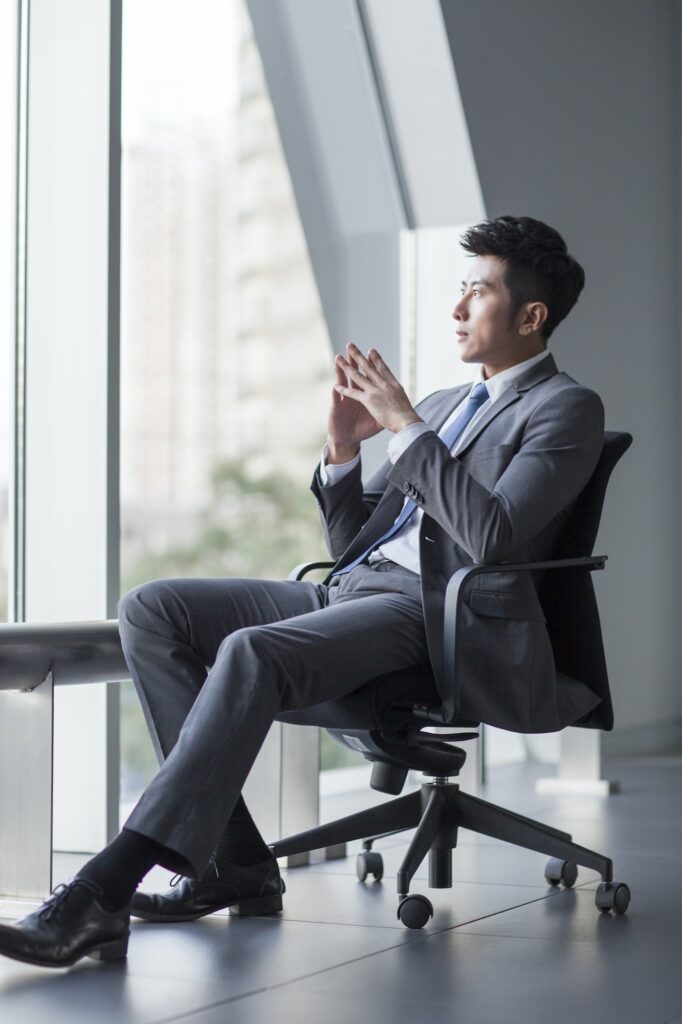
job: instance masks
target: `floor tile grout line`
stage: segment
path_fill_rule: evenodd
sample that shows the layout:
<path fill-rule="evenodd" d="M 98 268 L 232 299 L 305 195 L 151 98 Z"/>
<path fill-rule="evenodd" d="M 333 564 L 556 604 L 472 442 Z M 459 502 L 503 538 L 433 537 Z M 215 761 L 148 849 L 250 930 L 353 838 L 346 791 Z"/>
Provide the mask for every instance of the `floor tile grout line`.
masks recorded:
<path fill-rule="evenodd" d="M 460 924 L 427 932 L 420 931 L 417 935 L 386 947 L 300 976 L 272 985 L 264 986 L 246 993 L 197 1008 L 189 1013 L 148 1022 L 148 1024 L 178 1024 L 208 1010 L 228 1005 L 246 998 L 294 985 L 304 980 L 330 972 L 420 941 L 425 941 L 434 936 L 456 931 L 457 929 L 500 914 L 550 898 L 560 893 L 554 891 L 542 897 L 519 904 L 513 907 L 487 914 Z"/>
<path fill-rule="evenodd" d="M 426 934 L 440 934 L 445 931 L 459 928 L 502 913 L 506 913 L 557 895 L 566 890 L 562 888 L 553 888 L 534 899 L 528 900 L 513 904 L 498 911 L 494 911 L 489 914 L 484 914 L 480 917 L 468 920 L 455 925 L 449 926 L 445 929 L 431 930 Z M 343 927 L 391 930 L 398 930 L 396 925 L 372 924 L 350 922 L 326 921 L 306 918 L 288 917 L 280 919 L 283 924 L 287 921 L 302 924 L 309 924 L 323 926 Z M 588 885 L 593 883 L 583 883 Z"/>
<path fill-rule="evenodd" d="M 511 907 L 485 914 L 478 918 L 473 919 L 440 929 L 430 931 L 426 937 L 433 935 L 441 935 L 450 932 L 456 932 L 457 930 L 490 918 L 496 917 L 508 912 L 520 909 L 538 902 L 558 896 L 565 890 L 554 890 L 536 899 L 526 901 Z"/>
<path fill-rule="evenodd" d="M 331 965 L 273 985 L 266 985 L 248 992 L 242 993 L 233 997 L 196 1008 L 188 1013 L 170 1017 L 159 1018 L 158 1020 L 151 1021 L 147 1024 L 176 1024 L 208 1010 L 228 1005 L 247 998 L 286 987 L 339 968 L 346 967 L 377 955 L 388 952 L 425 939 L 427 935 L 421 933 L 412 937 L 378 950 Z"/>
<path fill-rule="evenodd" d="M 358 928 L 358 927 L 376 931 L 381 930 L 395 931 L 399 930 L 398 926 L 383 924 L 366 924 L 354 922 L 344 922 L 293 917 L 288 917 L 282 920 L 282 924 L 289 922 L 299 924 L 338 928 Z"/>
<path fill-rule="evenodd" d="M 457 926 L 457 930 L 461 930 L 462 937 L 474 939 L 491 939 L 508 942 L 524 942 L 537 944 L 558 943 L 564 940 L 558 936 L 550 938 L 543 935 L 537 935 L 502 933 L 483 931 L 476 931 L 470 932 L 465 930 L 468 925 L 477 922 L 469 922 L 464 926 Z M 647 939 L 637 946 L 632 947 L 642 952 L 650 950 L 670 949 L 670 941 L 663 939 L 654 942 Z M 594 940 L 591 935 L 588 939 L 576 938 L 571 938 L 572 943 L 579 947 L 594 946 Z M 611 941 L 607 944 L 613 948 L 621 948 Z M 614 921 L 618 918 L 607 915 L 608 920 Z M 672 1024 L 682 1024 L 682 1017 L 679 1021 L 675 1020 Z"/>
<path fill-rule="evenodd" d="M 470 886 L 485 885 L 492 886 L 537 888 L 539 889 L 544 888 L 540 882 L 514 882 L 504 881 L 488 882 L 470 879 L 453 879 L 453 886 L 456 884 Z M 343 877 L 351 879 L 355 877 L 353 873 L 349 872 L 319 871 L 316 874 L 328 875 L 337 878 Z M 427 877 L 414 876 L 415 882 L 427 882 Z M 396 879 L 398 875 L 394 875 L 385 873 L 382 879 Z M 597 880 L 593 878 L 592 882 L 586 882 L 580 884 L 582 885 L 592 884 Z"/>

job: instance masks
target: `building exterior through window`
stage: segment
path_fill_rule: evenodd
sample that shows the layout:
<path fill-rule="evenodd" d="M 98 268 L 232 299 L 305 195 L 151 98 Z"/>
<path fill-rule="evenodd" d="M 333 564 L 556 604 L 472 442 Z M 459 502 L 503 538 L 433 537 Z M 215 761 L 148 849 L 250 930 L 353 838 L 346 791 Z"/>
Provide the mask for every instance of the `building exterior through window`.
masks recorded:
<path fill-rule="evenodd" d="M 123 91 L 121 422 L 121 592 L 150 579 L 174 576 L 249 576 L 282 578 L 301 560 L 326 557 L 310 481 L 325 435 L 334 359 L 249 16 L 241 0 L 201 0 L 190 5 L 182 0 L 140 0 L 124 6 Z M 124 684 L 122 698 L 122 802 L 128 806 L 155 771 L 156 762 L 132 684 Z M 324 738 L 323 764 L 349 763 L 342 748 Z"/>

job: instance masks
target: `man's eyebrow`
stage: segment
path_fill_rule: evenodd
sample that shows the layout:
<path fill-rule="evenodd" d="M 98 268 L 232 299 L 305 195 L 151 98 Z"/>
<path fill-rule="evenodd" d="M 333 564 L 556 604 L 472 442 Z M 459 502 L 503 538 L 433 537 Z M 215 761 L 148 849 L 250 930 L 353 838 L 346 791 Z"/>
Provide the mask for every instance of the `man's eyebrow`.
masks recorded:
<path fill-rule="evenodd" d="M 480 285 L 493 289 L 495 287 L 494 283 L 487 279 L 478 279 L 471 282 L 471 286 Z M 463 287 L 467 287 L 467 282 L 463 280 L 461 283 Z"/>

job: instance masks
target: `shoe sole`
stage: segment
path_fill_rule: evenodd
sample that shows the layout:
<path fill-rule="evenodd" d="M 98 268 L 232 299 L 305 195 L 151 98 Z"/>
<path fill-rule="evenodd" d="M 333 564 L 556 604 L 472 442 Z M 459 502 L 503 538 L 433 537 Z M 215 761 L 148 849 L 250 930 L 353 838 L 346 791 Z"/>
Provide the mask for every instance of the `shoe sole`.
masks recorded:
<path fill-rule="evenodd" d="M 185 914 L 170 914 L 149 912 L 131 909 L 131 915 L 136 918 L 154 923 L 177 923 L 185 921 L 192 921 L 225 909 L 230 909 L 230 915 L 243 917 L 275 914 L 283 911 L 282 894 L 244 899 L 218 905 L 214 905 L 201 911 Z"/>
<path fill-rule="evenodd" d="M 23 955 L 19 952 L 0 950 L 0 954 L 16 961 L 46 968 L 62 968 L 74 966 L 82 958 L 87 957 L 106 962 L 112 962 L 126 959 L 129 936 L 128 932 L 123 938 L 104 943 L 80 954 L 69 960 L 60 962 L 48 961 Z"/>

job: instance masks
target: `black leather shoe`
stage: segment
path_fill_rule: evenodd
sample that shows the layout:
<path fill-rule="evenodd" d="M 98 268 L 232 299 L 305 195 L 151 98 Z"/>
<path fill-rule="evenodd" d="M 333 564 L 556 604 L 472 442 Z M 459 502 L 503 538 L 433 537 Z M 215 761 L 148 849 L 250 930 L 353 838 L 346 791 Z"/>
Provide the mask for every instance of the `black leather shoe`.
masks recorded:
<path fill-rule="evenodd" d="M 229 907 L 231 915 L 246 916 L 273 914 L 282 911 L 282 894 L 286 891 L 275 858 L 269 858 L 256 865 L 246 867 L 230 864 L 219 869 L 213 859 L 202 877 L 196 880 L 176 875 L 171 881 L 171 889 L 161 894 L 134 893 L 131 905 L 131 915 L 151 922 L 168 922 L 191 921 Z"/>
<path fill-rule="evenodd" d="M 14 925 L 0 925 L 0 953 L 13 959 L 45 967 L 69 967 L 85 956 L 105 961 L 125 959 L 129 937 L 130 907 L 114 912 L 106 910 L 101 904 L 102 889 L 91 880 L 76 877 L 68 883 L 58 885 L 43 906 Z"/>

